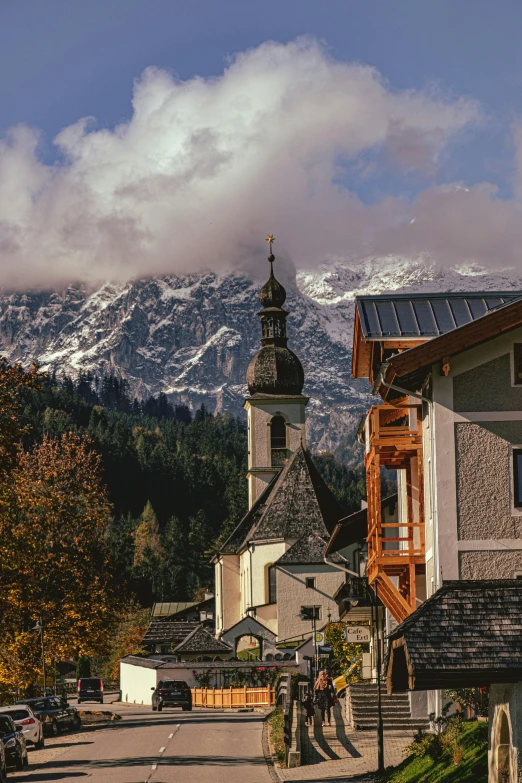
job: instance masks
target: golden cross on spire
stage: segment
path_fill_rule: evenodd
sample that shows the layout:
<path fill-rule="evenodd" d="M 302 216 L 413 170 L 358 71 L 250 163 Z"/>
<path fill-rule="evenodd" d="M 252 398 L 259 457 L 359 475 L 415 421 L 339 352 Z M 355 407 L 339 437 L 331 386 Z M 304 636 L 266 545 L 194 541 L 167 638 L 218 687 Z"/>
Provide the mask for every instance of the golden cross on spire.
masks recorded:
<path fill-rule="evenodd" d="M 272 255 L 272 245 L 275 241 L 275 239 L 274 235 L 271 235 L 269 234 L 266 239 L 266 240 L 269 244 L 270 255 Z"/>

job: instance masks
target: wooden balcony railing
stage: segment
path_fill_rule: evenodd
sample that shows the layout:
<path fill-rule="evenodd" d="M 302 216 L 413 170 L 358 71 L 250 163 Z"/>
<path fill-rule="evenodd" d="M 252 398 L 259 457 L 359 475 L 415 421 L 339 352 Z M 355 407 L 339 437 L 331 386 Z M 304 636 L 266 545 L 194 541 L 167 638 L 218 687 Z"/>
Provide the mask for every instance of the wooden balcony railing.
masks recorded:
<path fill-rule="evenodd" d="M 375 406 L 369 411 L 365 428 L 365 457 L 368 511 L 368 555 L 367 574 L 370 584 L 378 580 L 382 600 L 398 621 L 402 621 L 416 606 L 416 575 L 424 569 L 425 553 L 425 538 L 423 496 L 422 451 L 422 433 L 418 406 Z M 381 466 L 391 470 L 404 471 L 406 492 L 402 505 L 406 518 L 399 521 L 388 521 L 383 519 L 381 497 Z M 413 428 L 409 423 L 413 417 L 415 424 Z M 391 577 L 396 577 L 397 587 L 392 581 Z"/>

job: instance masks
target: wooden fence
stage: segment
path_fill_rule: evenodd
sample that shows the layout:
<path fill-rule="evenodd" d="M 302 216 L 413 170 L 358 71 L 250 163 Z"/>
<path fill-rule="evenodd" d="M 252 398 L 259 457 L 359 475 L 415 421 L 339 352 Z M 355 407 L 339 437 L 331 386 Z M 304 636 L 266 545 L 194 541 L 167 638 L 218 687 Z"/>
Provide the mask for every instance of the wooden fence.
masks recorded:
<path fill-rule="evenodd" d="M 192 689 L 192 702 L 194 707 L 215 708 L 231 708 L 262 707 L 269 707 L 275 704 L 276 696 L 275 691 L 270 685 L 265 687 L 216 688 L 215 689 L 197 688 Z"/>

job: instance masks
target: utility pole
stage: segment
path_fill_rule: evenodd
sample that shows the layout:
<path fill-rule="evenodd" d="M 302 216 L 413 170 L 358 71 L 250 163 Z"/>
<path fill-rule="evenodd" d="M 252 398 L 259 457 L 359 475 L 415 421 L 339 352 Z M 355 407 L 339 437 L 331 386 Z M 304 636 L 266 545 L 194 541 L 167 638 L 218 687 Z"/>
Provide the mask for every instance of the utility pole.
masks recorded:
<path fill-rule="evenodd" d="M 314 645 L 314 677 L 317 678 L 318 666 L 318 653 L 317 649 L 316 628 L 316 624 L 315 607 L 312 607 L 312 625 Z"/>

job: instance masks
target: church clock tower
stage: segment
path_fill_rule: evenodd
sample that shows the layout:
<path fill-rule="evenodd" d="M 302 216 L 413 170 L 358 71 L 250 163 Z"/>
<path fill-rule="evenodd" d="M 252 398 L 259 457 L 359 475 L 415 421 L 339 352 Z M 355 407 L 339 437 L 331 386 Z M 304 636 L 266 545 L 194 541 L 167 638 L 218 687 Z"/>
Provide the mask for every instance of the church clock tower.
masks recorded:
<path fill-rule="evenodd" d="M 261 348 L 251 361 L 247 371 L 247 383 L 250 396 L 246 398 L 244 403 L 248 416 L 248 468 L 249 508 L 300 445 L 306 447 L 305 408 L 309 398 L 302 394 L 304 375 L 302 366 L 297 356 L 287 347 L 286 326 L 287 312 L 282 307 L 286 299 L 286 290 L 274 277 L 273 266 L 275 258 L 272 252 L 273 236 L 268 236 L 269 247 L 270 277 L 258 294 L 263 309 L 258 313 L 261 321 Z"/>

